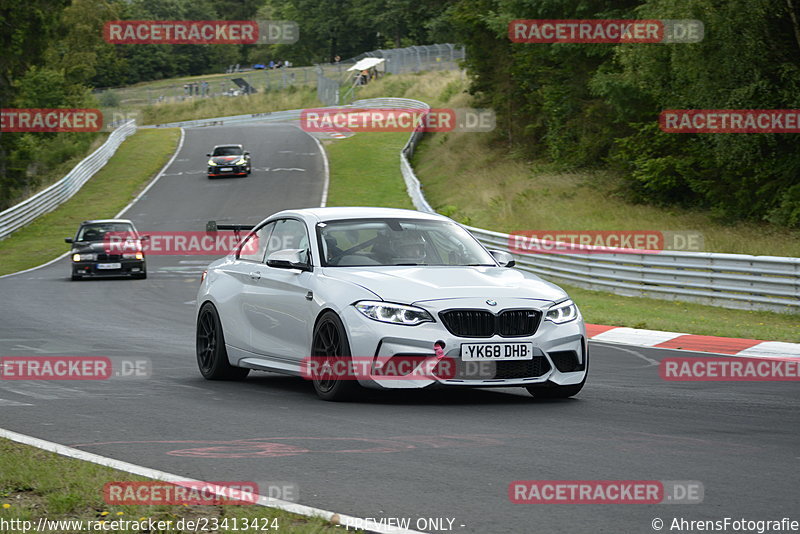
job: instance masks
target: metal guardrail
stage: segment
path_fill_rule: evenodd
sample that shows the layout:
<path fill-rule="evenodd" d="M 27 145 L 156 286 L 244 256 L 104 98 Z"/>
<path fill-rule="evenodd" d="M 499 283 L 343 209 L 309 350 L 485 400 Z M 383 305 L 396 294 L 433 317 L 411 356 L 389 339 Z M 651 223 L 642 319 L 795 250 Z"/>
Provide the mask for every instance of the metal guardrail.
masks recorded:
<path fill-rule="evenodd" d="M 105 165 L 120 145 L 127 137 L 136 132 L 137 127 L 134 120 L 128 120 L 112 132 L 103 145 L 76 165 L 67 175 L 45 189 L 14 206 L 0 213 L 0 239 L 3 239 L 16 230 L 29 223 L 39 216 L 51 211 L 70 198 L 101 168 Z"/>
<path fill-rule="evenodd" d="M 515 257 L 518 267 L 549 279 L 558 280 L 583 288 L 608 291 L 616 294 L 698 302 L 729 308 L 800 312 L 800 258 L 672 251 L 641 254 L 555 254 L 522 254 L 509 250 L 510 235 L 478 228 L 467 227 L 485 246 L 509 252 Z M 0 214 L 0 235 L 12 222 L 8 212 L 23 213 L 23 203 L 27 214 L 34 213 L 33 204 L 41 205 L 38 215 L 56 207 L 36 198 L 45 195 L 52 197 L 74 194 L 77 188 L 61 184 L 69 179 L 73 183 L 79 167 L 92 165 L 92 174 L 108 160 L 88 162 L 116 139 L 116 146 L 122 141 L 117 136 L 130 134 L 136 128 L 132 121 L 114 132 L 103 147 L 87 158 L 66 177 L 38 195 Z M 299 120 L 302 109 L 269 113 L 244 115 L 187 121 L 147 127 L 202 127 L 254 122 L 294 122 Z M 400 156 L 401 171 L 410 197 L 417 210 L 436 213 L 424 196 L 421 185 L 409 161 L 424 132 L 417 130 L 412 133 Z M 340 108 L 359 107 L 418 109 L 429 109 L 428 105 L 417 100 L 393 98 L 377 98 L 356 101 Z M 130 128 L 131 132 L 124 134 L 124 128 Z M 26 222 L 35 216 L 27 215 Z"/>
<path fill-rule="evenodd" d="M 511 235 L 467 226 L 468 230 L 487 247 L 512 253 L 519 268 L 539 275 L 546 279 L 559 280 L 585 289 L 600 290 L 627 296 L 644 296 L 658 299 L 691 301 L 728 308 L 800 313 L 800 258 L 794 258 L 701 252 L 669 251 L 638 254 L 625 253 L 613 254 L 569 254 L 544 253 L 522 254 L 509 249 Z M 409 161 L 423 134 L 422 130 L 416 130 L 411 135 L 401 154 L 401 171 L 410 197 L 417 211 L 436 213 L 424 196 L 421 185 Z M 556 245 L 543 240 L 543 244 Z"/>

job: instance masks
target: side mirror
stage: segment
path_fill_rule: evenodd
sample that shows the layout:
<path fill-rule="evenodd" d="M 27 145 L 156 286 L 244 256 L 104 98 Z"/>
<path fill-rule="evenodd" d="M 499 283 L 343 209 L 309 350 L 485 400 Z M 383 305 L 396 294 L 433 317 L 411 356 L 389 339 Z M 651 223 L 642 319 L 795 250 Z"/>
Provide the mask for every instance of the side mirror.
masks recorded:
<path fill-rule="evenodd" d="M 211 157 L 211 154 L 209 153 L 206 154 L 207 157 Z"/>
<path fill-rule="evenodd" d="M 142 241 L 148 241 L 150 240 L 150 236 L 148 235 L 141 235 L 140 237 L 139 235 L 139 240 Z"/>
<path fill-rule="evenodd" d="M 516 262 L 512 255 L 506 252 L 497 250 L 489 250 L 490 253 L 498 263 L 502 267 L 515 267 Z"/>
<path fill-rule="evenodd" d="M 312 269 L 307 260 L 308 256 L 306 249 L 285 249 L 272 252 L 267 259 L 267 266 L 276 268 L 295 269 L 299 269 L 303 271 L 311 271 Z"/>
<path fill-rule="evenodd" d="M 244 155 L 248 155 L 249 157 L 250 153 L 249 151 L 245 151 L 244 154 Z"/>
<path fill-rule="evenodd" d="M 65 243 L 72 243 L 74 242 L 73 238 L 69 238 L 69 237 L 64 239 Z"/>

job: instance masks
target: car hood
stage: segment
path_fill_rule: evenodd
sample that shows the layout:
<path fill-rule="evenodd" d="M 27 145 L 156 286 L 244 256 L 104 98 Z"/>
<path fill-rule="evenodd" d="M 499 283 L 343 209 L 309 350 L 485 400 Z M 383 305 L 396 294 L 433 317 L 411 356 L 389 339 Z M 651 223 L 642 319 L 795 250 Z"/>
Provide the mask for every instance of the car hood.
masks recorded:
<path fill-rule="evenodd" d="M 97 253 L 105 253 L 107 245 L 104 241 L 99 241 L 95 242 L 78 242 L 73 244 L 73 252 L 88 253 L 92 252 Z"/>
<path fill-rule="evenodd" d="M 211 157 L 211 161 L 218 165 L 225 164 L 232 164 L 238 161 L 245 156 L 237 155 L 235 156 L 223 156 Z"/>
<path fill-rule="evenodd" d="M 102 241 L 90 242 L 81 242 L 73 243 L 72 252 L 83 253 L 105 253 L 118 254 L 124 252 L 132 252 L 137 250 L 141 250 L 141 245 L 137 247 L 137 243 L 134 239 L 129 241 L 119 242 L 115 246 L 111 244 L 111 242 Z"/>
<path fill-rule="evenodd" d="M 398 266 L 380 267 L 323 267 L 324 275 L 361 286 L 378 295 L 384 300 L 404 304 L 411 304 L 423 301 L 469 297 L 478 298 L 502 298 L 509 297 L 536 299 L 546 301 L 557 301 L 566 297 L 566 293 L 559 287 L 543 280 L 533 274 L 513 269 L 500 267 Z"/>

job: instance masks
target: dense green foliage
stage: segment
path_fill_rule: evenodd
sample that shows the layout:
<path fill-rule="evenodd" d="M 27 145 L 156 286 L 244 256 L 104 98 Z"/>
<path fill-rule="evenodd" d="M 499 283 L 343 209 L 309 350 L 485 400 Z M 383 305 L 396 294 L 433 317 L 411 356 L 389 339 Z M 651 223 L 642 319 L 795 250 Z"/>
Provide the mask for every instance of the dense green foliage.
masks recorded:
<path fill-rule="evenodd" d="M 0 8 L 0 43 L 4 52 L 0 58 L 0 102 L 3 108 L 115 106 L 114 93 L 105 93 L 99 103 L 90 94 L 92 88 L 120 86 L 181 76 L 224 72 L 229 65 L 238 64 L 244 67 L 273 60 L 291 60 L 296 66 L 332 60 L 336 55 L 347 58 L 374 48 L 429 43 L 446 38 L 445 25 L 440 18 L 445 0 L 419 2 L 412 0 L 217 0 L 4 0 Z M 104 41 L 102 31 L 105 22 L 112 20 L 254 20 L 295 20 L 300 28 L 300 40 L 295 45 L 161 45 L 141 44 L 113 45 Z M 0 210 L 12 205 L 54 179 L 67 166 L 86 154 L 98 135 L 90 133 L 5 133 L 0 136 Z"/>
<path fill-rule="evenodd" d="M 498 115 L 498 131 L 516 153 L 545 158 L 568 167 L 614 166 L 626 177 L 622 193 L 634 201 L 710 208 L 723 218 L 767 220 L 782 225 L 800 227 L 800 134 L 675 134 L 661 132 L 657 123 L 660 110 L 672 109 L 800 109 L 800 14 L 794 0 L 600 0 L 589 2 L 574 0 L 461 0 L 449 11 L 459 36 L 467 45 L 467 67 L 472 79 L 471 89 L 481 104 L 494 108 Z M 508 39 L 507 23 L 514 19 L 549 19 L 603 18 L 698 19 L 705 24 L 705 40 L 695 44 L 515 44 Z"/>
<path fill-rule="evenodd" d="M 0 42 L 3 53 L 0 57 L 0 108 L 25 107 L 84 107 L 88 100 L 88 89 L 75 81 L 80 61 L 78 52 L 62 65 L 55 64 L 54 38 L 64 30 L 62 15 L 67 16 L 69 0 L 4 0 L 0 13 Z M 1 133 L 0 138 L 0 210 L 39 186 L 42 170 L 52 168 L 76 155 L 85 152 L 97 134 L 75 133 Z"/>

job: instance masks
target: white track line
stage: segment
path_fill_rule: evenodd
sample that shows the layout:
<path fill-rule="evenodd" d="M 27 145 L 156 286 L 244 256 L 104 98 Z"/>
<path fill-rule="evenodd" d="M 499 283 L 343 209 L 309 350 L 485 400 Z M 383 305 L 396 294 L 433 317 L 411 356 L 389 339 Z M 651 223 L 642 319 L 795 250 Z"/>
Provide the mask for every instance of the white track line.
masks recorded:
<path fill-rule="evenodd" d="M 113 218 L 119 218 L 133 206 L 141 197 L 145 195 L 150 188 L 161 178 L 166 170 L 173 162 L 182 149 L 185 138 L 185 129 L 180 127 L 180 137 L 178 146 L 170 159 L 162 168 L 151 182 Z"/>
<path fill-rule="evenodd" d="M 167 168 L 171 165 L 182 148 L 184 142 L 185 132 L 181 127 L 181 135 L 178 146 L 170 159 L 162 168 L 153 180 L 127 205 L 113 218 L 119 218 L 129 209 L 161 178 Z M 26 273 L 40 269 L 50 265 L 60 260 L 68 255 L 68 251 L 45 263 L 31 268 L 0 276 L 0 279 Z"/>
<path fill-rule="evenodd" d="M 320 207 L 326 207 L 330 180 L 329 165 L 327 154 L 320 140 L 307 132 L 306 133 L 315 141 L 322 156 L 324 169 L 324 182 L 322 195 L 320 205 Z"/>
<path fill-rule="evenodd" d="M 627 352 L 647 362 L 651 365 L 659 365 L 658 361 L 647 357 L 639 352 L 631 349 L 625 348 L 622 344 L 610 342 L 596 342 L 601 344 L 606 343 L 621 351 Z"/>
<path fill-rule="evenodd" d="M 56 262 L 67 256 L 70 252 L 68 251 L 55 258 L 43 264 L 31 268 L 16 272 L 7 274 L 0 276 L 0 279 L 8 277 L 26 273 L 43 268 Z"/>
<path fill-rule="evenodd" d="M 104 466 L 151 479 L 174 483 L 188 482 L 193 483 L 203 483 L 196 480 L 98 455 L 0 428 L 0 437 L 48 451 L 64 456 Z M 364 519 L 268 497 L 260 495 L 256 504 L 308 517 L 317 517 L 342 526 L 370 525 L 368 531 L 383 534 L 423 534 L 418 531 L 409 530 L 383 525 L 373 522 L 368 523 Z M 217 494 L 221 496 L 225 489 L 221 488 Z"/>

